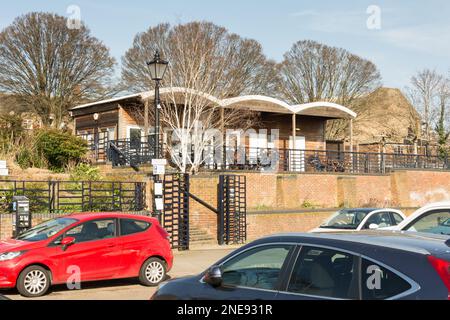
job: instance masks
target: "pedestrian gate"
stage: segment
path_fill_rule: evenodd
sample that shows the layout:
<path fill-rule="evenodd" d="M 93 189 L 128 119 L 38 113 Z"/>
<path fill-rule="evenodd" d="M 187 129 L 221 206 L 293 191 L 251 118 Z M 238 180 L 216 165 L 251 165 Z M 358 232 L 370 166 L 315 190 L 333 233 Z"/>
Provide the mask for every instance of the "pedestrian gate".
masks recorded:
<path fill-rule="evenodd" d="M 181 250 L 189 250 L 189 174 L 165 174 L 163 183 L 164 195 L 164 208 L 161 220 L 162 225 L 169 234 L 172 247 Z"/>
<path fill-rule="evenodd" d="M 246 177 L 238 175 L 219 175 L 218 196 L 218 241 L 220 245 L 225 244 L 240 244 L 245 242 L 247 233 L 246 230 Z"/>

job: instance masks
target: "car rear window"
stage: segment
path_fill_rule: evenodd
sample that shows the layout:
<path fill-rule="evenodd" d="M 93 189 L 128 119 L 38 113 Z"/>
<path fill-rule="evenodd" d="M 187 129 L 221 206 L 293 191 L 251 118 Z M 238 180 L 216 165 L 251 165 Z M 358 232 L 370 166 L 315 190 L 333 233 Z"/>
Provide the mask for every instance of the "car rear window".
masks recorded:
<path fill-rule="evenodd" d="M 403 217 L 400 215 L 394 212 L 392 214 L 396 225 L 397 225 L 401 222 L 403 221 Z"/>
<path fill-rule="evenodd" d="M 411 284 L 407 281 L 392 271 L 371 261 L 366 259 L 362 259 L 361 270 L 361 274 L 362 300 L 378 300 L 391 298 L 405 292 L 411 288 Z"/>
<path fill-rule="evenodd" d="M 151 223 L 145 221 L 132 219 L 120 219 L 120 234 L 123 235 L 128 235 L 137 233 L 145 231 L 151 226 Z"/>

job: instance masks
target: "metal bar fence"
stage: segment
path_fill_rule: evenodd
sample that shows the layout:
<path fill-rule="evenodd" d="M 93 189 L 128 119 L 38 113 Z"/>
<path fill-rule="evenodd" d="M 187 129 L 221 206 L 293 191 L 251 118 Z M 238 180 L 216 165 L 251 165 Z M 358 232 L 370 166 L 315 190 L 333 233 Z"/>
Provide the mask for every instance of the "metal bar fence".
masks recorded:
<path fill-rule="evenodd" d="M 263 171 L 268 170 L 286 172 L 334 172 L 357 173 L 385 173 L 397 169 L 417 169 L 450 170 L 450 162 L 448 157 L 444 157 L 429 155 L 386 153 L 360 152 L 336 151 L 326 150 L 259 148 L 252 148 L 244 146 L 238 147 L 220 147 L 210 146 L 203 151 L 203 169 L 227 171 L 225 170 L 256 170 Z M 145 141 L 126 139 L 108 141 L 107 159 L 112 162 L 112 166 L 128 166 L 136 167 L 142 164 L 150 163 L 154 157 L 154 135 L 150 135 Z"/>
<path fill-rule="evenodd" d="M 126 165 L 137 166 L 141 164 L 151 163 L 151 160 L 155 158 L 155 135 L 152 134 L 143 139 L 145 141 L 133 139 L 126 139 L 112 140 L 108 142 L 107 149 L 107 160 L 111 162 L 113 166 L 122 166 Z M 162 150 L 162 145 L 160 142 L 160 150 Z"/>
<path fill-rule="evenodd" d="M 374 153 L 350 152 L 322 150 L 280 149 L 239 147 L 239 148 L 224 147 L 223 152 L 223 157 L 215 154 L 209 155 L 205 159 L 218 159 L 222 157 L 224 160 L 218 163 L 213 161 L 205 163 L 204 169 L 221 170 L 245 170 L 293 172 L 331 172 L 354 173 L 358 174 L 365 173 L 375 174 L 378 173 L 387 173 L 393 170 L 400 169 L 419 169 L 442 170 L 450 170 L 450 162 L 448 157 L 431 156 L 412 154 Z"/>
<path fill-rule="evenodd" d="M 126 182 L 104 181 L 28 181 L 0 180 L 0 213 L 9 212 L 9 207 L 13 196 L 18 195 L 22 195 L 27 196 L 30 200 L 30 208 L 31 212 L 47 213 L 57 213 L 91 211 L 95 212 L 106 211 L 124 211 L 128 212 L 137 211 L 141 211 L 145 209 L 145 182 Z"/>

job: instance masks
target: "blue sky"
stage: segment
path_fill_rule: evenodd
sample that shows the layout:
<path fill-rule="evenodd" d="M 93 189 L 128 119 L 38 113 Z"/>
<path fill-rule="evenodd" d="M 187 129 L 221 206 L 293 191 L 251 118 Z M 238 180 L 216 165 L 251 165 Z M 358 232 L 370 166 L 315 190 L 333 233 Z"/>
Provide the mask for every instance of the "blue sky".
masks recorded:
<path fill-rule="evenodd" d="M 381 71 L 384 86 L 403 88 L 415 72 L 426 67 L 447 73 L 450 67 L 450 2 L 445 0 L 410 1 L 402 0 L 379 1 L 371 0 L 346 1 L 258 0 L 166 0 L 161 1 L 145 0 L 126 1 L 106 0 L 43 0 L 37 1 L 15 0 L 2 5 L 0 12 L 0 30 L 10 24 L 16 16 L 32 11 L 48 11 L 68 16 L 67 9 L 69 5 L 76 5 L 80 8 L 82 20 L 89 26 L 93 35 L 102 40 L 110 48 L 112 53 L 118 60 L 131 45 L 135 34 L 161 22 L 182 23 L 194 20 L 209 20 L 245 37 L 256 39 L 263 45 L 266 56 L 281 62 L 283 54 L 298 40 L 311 39 L 330 45 L 341 47 L 373 61 Z M 366 23 L 370 15 L 366 11 L 371 4 L 380 7 L 380 29 L 368 29 Z"/>

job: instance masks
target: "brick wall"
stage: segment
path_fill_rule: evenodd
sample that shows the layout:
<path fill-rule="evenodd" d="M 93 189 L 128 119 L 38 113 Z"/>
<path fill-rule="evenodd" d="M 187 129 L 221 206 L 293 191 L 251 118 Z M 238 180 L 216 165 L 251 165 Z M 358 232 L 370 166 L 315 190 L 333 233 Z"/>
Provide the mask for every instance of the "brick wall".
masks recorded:
<path fill-rule="evenodd" d="M 248 241 L 254 240 L 258 238 L 276 233 L 287 232 L 307 232 L 312 229 L 317 227 L 335 212 L 335 209 L 324 209 L 320 210 L 299 210 L 295 212 L 266 213 L 256 212 L 251 212 L 247 214 L 247 231 Z M 415 208 L 400 208 L 407 216 L 414 212 Z"/>
<path fill-rule="evenodd" d="M 13 215 L 11 214 L 0 214 L 0 239 L 5 239 L 11 237 L 13 232 L 12 223 Z M 48 220 L 56 217 L 62 215 L 60 214 L 33 214 L 32 217 L 32 221 L 33 225 L 36 225 Z"/>
<path fill-rule="evenodd" d="M 316 227 L 332 213 L 334 209 L 341 206 L 354 207 L 364 206 L 401 208 L 406 214 L 410 214 L 418 207 L 432 201 L 439 201 L 450 200 L 450 172 L 418 171 L 399 171 L 384 175 L 353 175 L 331 174 L 310 174 L 306 173 L 296 174 L 281 173 L 277 174 L 242 173 L 247 177 L 247 208 L 250 213 L 247 216 L 248 235 L 249 239 L 277 232 L 306 231 Z M 214 207 L 217 207 L 217 194 L 218 174 L 201 174 L 191 177 L 191 192 Z M 191 227 L 203 230 L 215 238 L 217 231 L 217 215 L 203 206 L 190 199 L 190 219 Z M 308 210 L 304 207 L 318 208 Z M 285 213 L 273 213 L 281 211 Z"/>
<path fill-rule="evenodd" d="M 296 174 L 281 173 L 277 174 L 241 173 L 247 177 L 247 208 L 249 213 L 247 217 L 249 239 L 276 232 L 305 231 L 317 226 L 333 212 L 334 208 L 344 205 L 352 207 L 365 206 L 390 206 L 404 208 L 405 213 L 409 214 L 417 207 L 432 201 L 450 200 L 450 172 L 420 171 L 398 171 L 387 175 L 310 174 L 306 173 Z M 212 206 L 217 208 L 217 194 L 218 174 L 209 174 L 203 173 L 190 178 L 190 191 L 195 195 Z M 218 215 L 190 198 L 190 226 L 194 229 L 201 229 L 215 239 L 217 234 L 217 216 Z M 0 214 L 0 238 L 4 239 L 12 235 L 11 214 Z M 33 221 L 34 225 L 54 216 L 47 214 L 33 214 Z M 151 195 L 147 199 L 151 208 Z M 147 190 L 151 194 L 151 187 Z"/>
<path fill-rule="evenodd" d="M 306 232 L 318 226 L 334 212 L 332 210 L 322 211 L 304 211 L 302 210 L 297 212 L 281 213 L 251 213 L 247 215 L 247 228 L 248 240 L 253 240 L 266 235 L 283 232 Z"/>

